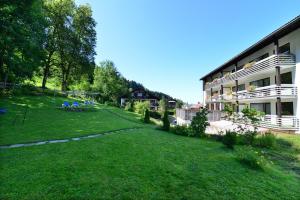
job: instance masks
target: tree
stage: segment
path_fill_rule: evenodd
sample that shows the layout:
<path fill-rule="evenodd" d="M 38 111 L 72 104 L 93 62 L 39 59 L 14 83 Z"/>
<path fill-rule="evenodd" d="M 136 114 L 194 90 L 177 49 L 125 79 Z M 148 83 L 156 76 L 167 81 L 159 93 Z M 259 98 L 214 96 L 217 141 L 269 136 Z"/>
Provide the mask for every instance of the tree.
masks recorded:
<path fill-rule="evenodd" d="M 178 108 L 182 108 L 183 104 L 184 104 L 183 101 L 182 101 L 178 99 L 176 101 L 176 106 L 174 107 Z"/>
<path fill-rule="evenodd" d="M 128 92 L 128 88 L 127 84 L 125 80 L 119 72 L 112 61 L 105 61 L 100 63 L 100 65 L 95 68 L 94 73 L 94 90 L 99 91 L 101 94 L 104 101 L 111 101 L 115 103 L 118 103 L 118 99 L 122 96 Z"/>
<path fill-rule="evenodd" d="M 146 110 L 149 110 L 150 108 L 150 102 L 148 101 L 137 101 L 135 102 L 134 103 L 134 109 L 136 113 L 143 115 L 145 114 Z"/>
<path fill-rule="evenodd" d="M 204 108 L 197 112 L 195 117 L 192 119 L 191 126 L 192 131 L 194 135 L 198 137 L 202 137 L 205 136 L 205 132 L 206 128 L 209 124 L 207 118 L 207 116 L 208 112 L 206 108 Z"/>
<path fill-rule="evenodd" d="M 159 111 L 162 115 L 167 109 L 167 102 L 165 98 L 163 97 L 159 102 Z"/>
<path fill-rule="evenodd" d="M 5 83 L 8 81 L 19 81 L 27 78 L 31 78 L 34 72 L 38 67 L 40 65 L 44 55 L 42 53 L 43 44 L 45 39 L 45 19 L 43 14 L 42 1 L 38 0 L 26 0 L 20 1 L 2 0 L 0 10 L 0 78 Z"/>
<path fill-rule="evenodd" d="M 149 110 L 147 109 L 145 110 L 144 119 L 145 124 L 146 123 L 150 123 L 150 117 Z"/>
<path fill-rule="evenodd" d="M 77 7 L 74 0 L 47 0 L 45 3 L 46 10 L 49 27 L 46 32 L 47 34 L 47 41 L 45 45 L 45 51 L 47 55 L 47 59 L 44 63 L 44 74 L 43 87 L 46 83 L 46 80 L 48 75 L 52 56 L 56 53 L 57 55 L 57 65 L 59 66 L 61 73 L 61 89 L 64 91 L 68 89 L 69 82 L 73 80 L 79 80 L 82 74 L 87 74 L 92 77 L 94 66 L 94 61 L 96 38 L 96 33 L 95 29 L 96 23 L 92 16 L 92 12 L 90 6 L 86 5 L 81 5 Z"/>
<path fill-rule="evenodd" d="M 168 131 L 169 131 L 170 127 L 169 116 L 168 115 L 168 111 L 166 110 L 164 111 L 163 120 L 163 130 Z"/>

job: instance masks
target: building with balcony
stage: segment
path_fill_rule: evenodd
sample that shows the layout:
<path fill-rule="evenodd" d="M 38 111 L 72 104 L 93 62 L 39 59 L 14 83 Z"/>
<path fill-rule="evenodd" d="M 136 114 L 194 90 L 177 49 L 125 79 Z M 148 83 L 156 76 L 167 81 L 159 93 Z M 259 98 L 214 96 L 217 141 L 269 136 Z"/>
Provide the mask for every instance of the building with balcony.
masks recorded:
<path fill-rule="evenodd" d="M 300 132 L 299 126 L 300 112 L 300 91 L 298 91 L 300 86 L 300 15 L 245 50 L 222 65 L 201 78 L 203 82 L 203 98 L 204 105 L 210 110 L 209 119 L 213 121 L 220 120 L 225 103 L 233 106 L 236 112 L 240 112 L 246 106 L 256 109 L 265 113 L 265 117 L 261 122 L 261 126 L 273 129 Z"/>

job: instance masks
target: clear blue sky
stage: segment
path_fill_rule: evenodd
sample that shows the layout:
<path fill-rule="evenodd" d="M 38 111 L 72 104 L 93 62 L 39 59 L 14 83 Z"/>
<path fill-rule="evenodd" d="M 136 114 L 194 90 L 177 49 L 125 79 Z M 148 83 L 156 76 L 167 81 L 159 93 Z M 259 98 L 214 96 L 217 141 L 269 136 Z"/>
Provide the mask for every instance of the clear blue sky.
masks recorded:
<path fill-rule="evenodd" d="M 97 52 L 96 63 L 108 59 L 113 61 L 120 72 L 128 79 L 139 82 L 149 89 L 166 93 L 190 103 L 195 103 L 202 100 L 202 85 L 199 78 L 220 65 L 291 19 L 300 14 L 300 0 L 244 0 L 160 0 L 76 0 L 77 4 L 89 3 L 93 10 L 94 17 L 97 22 Z"/>

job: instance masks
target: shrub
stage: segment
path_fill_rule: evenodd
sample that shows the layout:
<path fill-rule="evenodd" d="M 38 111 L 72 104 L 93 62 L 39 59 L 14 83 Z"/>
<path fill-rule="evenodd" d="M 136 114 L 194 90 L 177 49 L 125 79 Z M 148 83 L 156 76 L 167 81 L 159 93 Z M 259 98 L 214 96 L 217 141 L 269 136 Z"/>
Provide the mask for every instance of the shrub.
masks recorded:
<path fill-rule="evenodd" d="M 149 111 L 150 117 L 154 118 L 155 119 L 161 119 L 161 114 L 159 112 L 155 111 Z"/>
<path fill-rule="evenodd" d="M 168 116 L 168 112 L 166 109 L 163 116 L 163 128 L 162 126 L 163 130 L 168 131 L 169 131 L 170 127 L 170 124 Z"/>
<path fill-rule="evenodd" d="M 267 163 L 263 155 L 261 155 L 258 151 L 254 151 L 253 148 L 249 147 L 247 148 L 241 149 L 237 151 L 237 154 L 236 159 L 241 163 L 253 169 L 264 169 Z"/>
<path fill-rule="evenodd" d="M 150 123 L 150 119 L 149 110 L 147 109 L 145 110 L 144 119 L 145 124 L 146 123 Z"/>
<path fill-rule="evenodd" d="M 255 138 L 257 134 L 257 132 L 256 131 L 252 131 L 248 130 L 246 131 L 242 134 L 239 134 L 237 138 L 237 144 L 244 145 L 253 145 Z"/>
<path fill-rule="evenodd" d="M 206 128 L 209 124 L 207 118 L 208 111 L 205 107 L 204 109 L 202 109 L 198 112 L 197 112 L 195 117 L 192 120 L 191 124 L 191 128 L 193 132 L 192 134 L 191 132 L 191 136 L 202 137 L 206 136 L 205 135 L 205 132 Z"/>
<path fill-rule="evenodd" d="M 142 101 L 140 102 L 135 102 L 134 105 L 134 111 L 138 113 L 139 114 L 144 115 L 147 108 L 149 111 L 150 107 L 150 102 L 148 101 Z"/>
<path fill-rule="evenodd" d="M 134 108 L 133 110 L 133 103 L 131 102 L 126 102 L 126 104 L 124 110 L 128 111 L 133 112 Z"/>
<path fill-rule="evenodd" d="M 189 136 L 189 135 L 191 131 L 189 127 L 184 125 L 183 126 L 177 125 L 175 127 L 171 127 L 171 132 L 177 135 Z"/>
<path fill-rule="evenodd" d="M 237 133 L 233 131 L 226 131 L 226 133 L 223 138 L 222 142 L 227 148 L 234 149 L 234 145 L 236 144 L 237 138 Z"/>
<path fill-rule="evenodd" d="M 266 132 L 266 133 L 256 138 L 255 145 L 263 148 L 274 148 L 276 145 L 276 139 L 275 135 L 274 135 L 270 132 Z"/>

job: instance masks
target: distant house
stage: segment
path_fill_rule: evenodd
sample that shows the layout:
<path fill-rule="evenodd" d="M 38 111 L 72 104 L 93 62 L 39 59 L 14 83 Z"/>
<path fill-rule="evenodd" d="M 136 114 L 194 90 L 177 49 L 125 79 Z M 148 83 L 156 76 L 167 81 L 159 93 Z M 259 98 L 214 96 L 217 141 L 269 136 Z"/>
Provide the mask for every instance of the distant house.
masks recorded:
<path fill-rule="evenodd" d="M 189 105 L 185 105 L 181 108 L 177 108 L 176 111 L 176 117 L 177 125 L 190 125 L 192 120 L 195 115 L 196 117 L 196 113 L 199 112 L 202 107 L 202 104 L 198 103 L 199 104 Z"/>
<path fill-rule="evenodd" d="M 124 107 L 129 100 L 130 99 L 133 101 L 149 101 L 150 103 L 150 109 L 153 110 L 157 110 L 158 108 L 158 103 L 159 99 L 156 97 L 150 94 L 146 91 L 142 89 L 139 89 L 132 91 L 130 95 L 130 98 L 127 97 L 122 97 L 121 100 L 121 106 Z"/>

